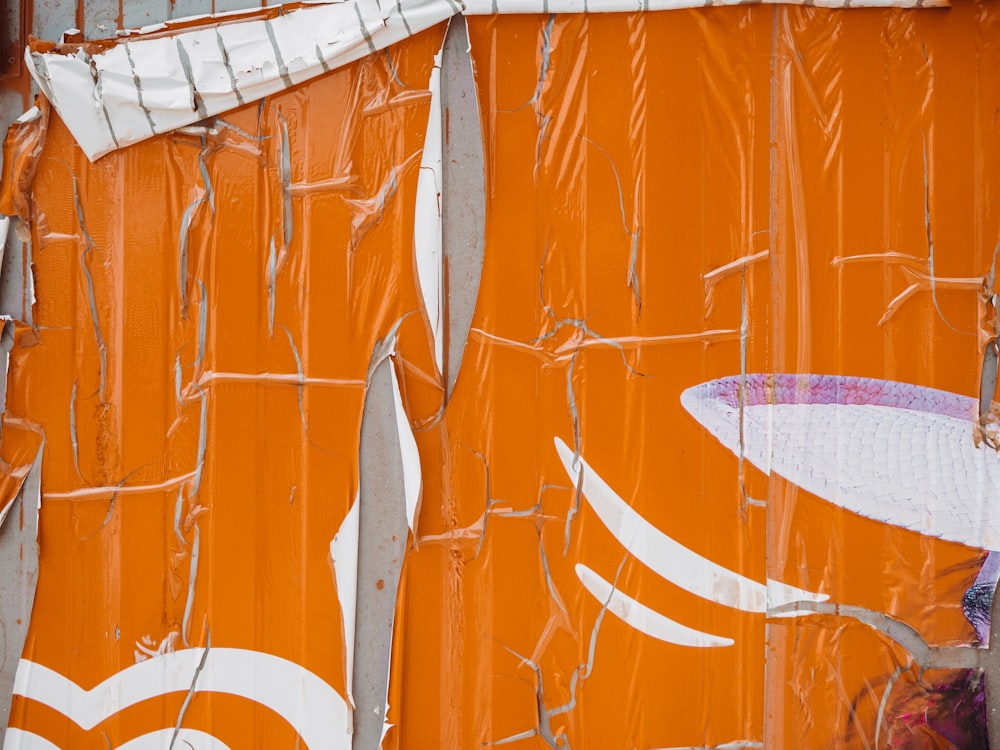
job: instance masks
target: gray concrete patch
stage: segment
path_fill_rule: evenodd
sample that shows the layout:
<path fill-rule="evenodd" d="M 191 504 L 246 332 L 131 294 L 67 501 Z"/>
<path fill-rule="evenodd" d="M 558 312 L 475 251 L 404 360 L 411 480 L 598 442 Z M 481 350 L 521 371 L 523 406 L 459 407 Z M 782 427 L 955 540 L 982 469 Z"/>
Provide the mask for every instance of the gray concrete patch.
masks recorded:
<path fill-rule="evenodd" d="M 118 28 L 119 0 L 82 0 L 84 7 L 84 31 L 86 39 L 97 39 L 110 38 L 115 36 Z"/>
<path fill-rule="evenodd" d="M 442 58 L 443 157 L 442 162 L 442 238 L 446 272 L 447 315 L 446 324 L 447 358 L 446 371 L 447 393 L 449 397 L 455 386 L 477 300 L 483 260 L 485 229 L 485 180 L 483 146 L 479 111 L 465 17 L 457 16 L 451 20 Z"/>
<path fill-rule="evenodd" d="M 377 750 L 382 734 L 392 640 L 395 605 L 401 567 L 407 539 L 404 484 L 390 369 L 394 364 L 387 357 L 376 367 L 369 382 L 362 422 L 360 449 L 360 518 L 357 601 L 353 687 L 355 705 L 353 750 Z"/>
<path fill-rule="evenodd" d="M 41 451 L 38 456 L 0 531 L 0 568 L 4 573 L 0 578 L 0 746 L 8 723 L 15 676 L 29 626 L 38 574 L 37 513 L 39 504 Z"/>
<path fill-rule="evenodd" d="M 46 0 L 34 3 L 33 14 L 33 32 L 36 37 L 43 40 L 60 41 L 63 32 L 76 26 L 76 18 L 77 4 L 76 0 Z"/>

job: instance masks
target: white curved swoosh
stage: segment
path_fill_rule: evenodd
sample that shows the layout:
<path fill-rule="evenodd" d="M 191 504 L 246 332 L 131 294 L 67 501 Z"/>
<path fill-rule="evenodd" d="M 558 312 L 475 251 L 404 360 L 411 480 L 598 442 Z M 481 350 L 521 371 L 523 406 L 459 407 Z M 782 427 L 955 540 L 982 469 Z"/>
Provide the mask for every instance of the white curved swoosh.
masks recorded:
<path fill-rule="evenodd" d="M 333 688 L 304 667 L 276 656 L 248 650 L 232 648 L 192 648 L 165 654 L 130 666 L 105 680 L 91 690 L 85 690 L 54 670 L 24 659 L 19 662 L 12 693 L 43 703 L 65 715 L 86 730 L 133 704 L 168 693 L 191 690 L 194 680 L 194 692 L 220 692 L 242 697 L 263 705 L 281 716 L 296 730 L 310 750 L 351 750 L 351 736 L 348 732 L 348 713 L 345 701 Z"/>
<path fill-rule="evenodd" d="M 735 643 L 732 639 L 713 635 L 690 628 L 667 618 L 623 593 L 585 565 L 577 564 L 575 568 L 577 576 L 588 591 L 611 612 L 633 628 L 656 639 L 673 644 L 690 647 L 709 648 L 730 646 Z"/>
<path fill-rule="evenodd" d="M 768 581 L 766 585 L 745 577 L 713 562 L 680 544 L 659 530 L 628 505 L 582 458 L 578 458 L 582 471 L 574 469 L 574 454 L 564 442 L 556 437 L 555 446 L 566 472 L 575 483 L 582 476 L 582 493 L 600 519 L 616 539 L 637 559 L 664 579 L 704 599 L 747 612 L 766 613 L 768 606 L 775 607 L 794 602 L 808 601 L 815 602 L 828 600 L 828 595 L 813 593 L 774 581 Z"/>

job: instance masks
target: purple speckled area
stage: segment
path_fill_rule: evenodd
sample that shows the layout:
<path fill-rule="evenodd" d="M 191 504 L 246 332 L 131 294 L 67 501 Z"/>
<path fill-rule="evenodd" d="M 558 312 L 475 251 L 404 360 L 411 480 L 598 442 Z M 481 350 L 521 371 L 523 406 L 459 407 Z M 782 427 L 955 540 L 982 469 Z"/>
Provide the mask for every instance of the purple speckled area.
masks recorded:
<path fill-rule="evenodd" d="M 961 672 L 951 681 L 937 683 L 928 689 L 915 685 L 908 693 L 904 691 L 898 704 L 888 709 L 891 724 L 890 737 L 886 747 L 902 750 L 913 746 L 915 736 L 927 735 L 944 741 L 957 750 L 984 750 L 989 747 L 987 730 L 985 685 L 982 674 L 975 670 Z"/>
<path fill-rule="evenodd" d="M 974 399 L 949 392 L 927 387 L 870 378 L 806 374 L 754 374 L 731 376 L 703 383 L 690 389 L 701 399 L 718 399 L 733 408 L 738 408 L 742 392 L 744 406 L 768 404 L 831 404 L 887 406 L 925 412 L 965 420 L 974 420 L 978 410 L 978 404 Z"/>

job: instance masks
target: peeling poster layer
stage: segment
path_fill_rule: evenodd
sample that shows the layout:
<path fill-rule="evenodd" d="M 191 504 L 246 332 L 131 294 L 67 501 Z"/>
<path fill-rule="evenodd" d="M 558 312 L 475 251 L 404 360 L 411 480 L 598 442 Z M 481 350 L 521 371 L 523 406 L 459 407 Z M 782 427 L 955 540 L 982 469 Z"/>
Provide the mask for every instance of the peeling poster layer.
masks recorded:
<path fill-rule="evenodd" d="M 119 43 L 93 46 L 69 45 L 53 51 L 51 43 L 34 43 L 26 52 L 25 63 L 36 84 L 63 118 L 86 155 L 93 160 L 116 149 L 180 128 L 270 95 L 378 51 L 462 12 L 473 14 L 520 13 L 640 12 L 696 7 L 713 3 L 700 0 L 472 0 L 398 0 L 383 5 L 377 0 L 347 0 L 343 2 L 306 3 L 296 7 L 205 17 L 203 25 L 177 24 L 175 29 L 160 23 L 127 33 Z M 833 7 L 948 7 L 948 0 L 796 0 L 805 4 Z M 722 0 L 721 4 L 742 4 L 747 0 Z M 425 159 L 435 160 L 434 152 L 425 152 Z"/>
<path fill-rule="evenodd" d="M 38 294 L 33 328 L 18 325 L 10 363 L 3 437 L 4 497 L 13 497 L 44 436 L 40 528 L 41 570 L 27 643 L 15 685 L 9 743 L 35 734 L 59 747 L 159 747 L 194 732 L 226 747 L 350 747 L 360 423 L 372 353 L 391 338 L 401 396 L 416 421 L 439 411 L 443 390 L 421 302 L 413 253 L 414 207 L 431 96 L 427 86 L 445 29 L 439 25 L 305 84 L 214 117 L 196 132 L 159 136 L 91 163 L 44 97 L 40 117 L 17 126 L 5 174 L 21 228 L 29 227 Z"/>
<path fill-rule="evenodd" d="M 456 387 L 434 437 L 422 434 L 423 498 L 415 548 L 408 557 L 390 711 L 392 747 L 753 748 L 985 748 L 987 681 L 978 667 L 987 640 L 1000 504 L 990 420 L 976 426 L 983 345 L 993 329 L 984 302 L 1000 232 L 1000 206 L 990 199 L 1000 179 L 1000 140 L 994 116 L 1000 102 L 1000 11 L 989 3 L 961 3 L 946 11 L 856 13 L 761 6 L 672 13 L 469 18 L 485 149 L 487 210 L 482 285 Z"/>
<path fill-rule="evenodd" d="M 1 228 L 25 242 L 27 321 L 4 321 L 0 348 L 9 353 L 0 449 L 0 524 L 28 528 L 37 505 L 39 577 L 26 641 L 15 676 L 6 748 L 357 748 L 374 720 L 384 749 L 437 748 L 987 748 L 991 605 L 1000 567 L 1000 408 L 993 403 L 998 330 L 994 293 L 1000 186 L 1000 5 L 961 1 L 946 9 L 850 11 L 776 5 L 666 10 L 670 4 L 465 5 L 438 0 L 378 4 L 355 0 L 182 21 L 99 43 L 33 44 L 25 60 L 42 94 L 7 134 L 0 190 Z M 450 91 L 442 52 L 448 18 L 466 11 L 482 136 L 486 214 L 481 284 L 461 362 L 451 362 L 448 222 L 475 221 L 450 209 Z M 384 363 L 386 420 L 399 465 L 400 582 L 394 617 L 364 622 L 363 532 L 372 486 L 360 469 L 362 417 Z M 364 653 L 366 632 L 391 656 L 386 699 Z M 17 496 L 40 456 L 40 502 L 18 505 Z"/>

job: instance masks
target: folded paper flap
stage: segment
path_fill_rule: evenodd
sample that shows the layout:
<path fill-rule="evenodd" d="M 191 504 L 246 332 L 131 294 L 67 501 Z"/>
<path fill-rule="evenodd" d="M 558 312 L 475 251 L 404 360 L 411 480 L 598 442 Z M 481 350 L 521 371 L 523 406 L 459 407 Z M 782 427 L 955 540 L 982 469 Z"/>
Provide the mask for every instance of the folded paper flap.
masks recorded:
<path fill-rule="evenodd" d="M 0 213 L 9 216 L 17 216 L 25 221 L 29 221 L 31 212 L 31 185 L 47 131 L 49 108 L 49 102 L 43 97 L 39 97 L 37 105 L 26 112 L 11 125 L 4 140 L 3 149 L 3 172 L 0 178 Z"/>
<path fill-rule="evenodd" d="M 348 2 L 303 6 L 286 12 L 219 24 L 216 17 L 207 17 L 202 25 L 182 28 L 168 35 L 140 36 L 98 45 L 85 44 L 57 51 L 25 50 L 29 70 L 44 95 L 50 100 L 91 161 L 107 153 L 261 99 L 376 52 L 451 17 L 461 8 L 452 0 L 410 0 L 383 6 L 375 0 L 352 0 Z"/>

